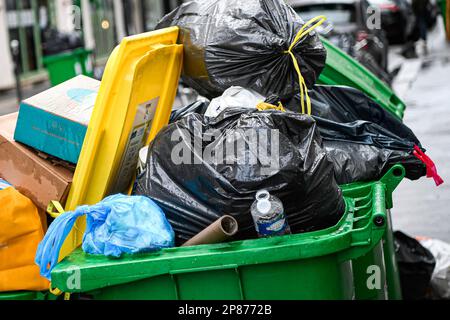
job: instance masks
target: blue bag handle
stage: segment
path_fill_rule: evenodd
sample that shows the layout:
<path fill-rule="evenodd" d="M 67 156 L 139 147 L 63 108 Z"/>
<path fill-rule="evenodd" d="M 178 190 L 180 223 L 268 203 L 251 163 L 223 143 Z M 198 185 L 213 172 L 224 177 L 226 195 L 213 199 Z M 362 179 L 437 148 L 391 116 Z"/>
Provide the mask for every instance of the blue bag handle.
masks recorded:
<path fill-rule="evenodd" d="M 43 239 L 39 244 L 36 253 L 35 262 L 40 268 L 40 274 L 44 277 L 50 280 L 51 276 L 51 271 L 58 262 L 60 250 L 64 242 L 78 217 L 85 215 L 88 211 L 88 206 L 80 206 L 75 211 L 63 213 L 57 216 L 48 229 Z M 49 210 L 51 210 L 51 206 L 49 206 Z M 56 215 L 52 214 L 50 215 L 54 216 Z"/>

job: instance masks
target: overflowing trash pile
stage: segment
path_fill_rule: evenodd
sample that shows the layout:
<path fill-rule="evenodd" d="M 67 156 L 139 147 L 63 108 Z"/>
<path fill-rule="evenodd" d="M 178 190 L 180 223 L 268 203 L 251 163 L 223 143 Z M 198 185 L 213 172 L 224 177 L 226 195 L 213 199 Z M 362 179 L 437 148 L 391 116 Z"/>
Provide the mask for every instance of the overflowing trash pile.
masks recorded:
<path fill-rule="evenodd" d="M 281 1 L 245 1 L 241 0 L 223 1 L 206 0 L 208 1 L 190 1 L 183 4 L 162 19 L 155 28 L 158 29 L 173 26 L 180 27 L 180 41 L 184 46 L 184 57 L 183 80 L 205 97 L 212 98 L 219 96 L 231 86 L 240 86 L 254 90 L 264 95 L 275 93 L 284 97 L 291 96 L 305 86 L 309 87 L 314 84 L 325 64 L 326 51 L 316 32 L 309 32 L 311 25 L 306 23 L 288 6 Z M 298 79 L 297 66 L 300 70 L 302 78 Z"/>
<path fill-rule="evenodd" d="M 225 109 L 215 118 L 203 117 L 198 114 L 190 114 L 164 128 L 150 145 L 144 173 L 136 179 L 136 193 L 151 197 L 162 207 L 175 230 L 178 240 L 184 242 L 226 213 L 235 217 L 239 225 L 238 238 L 254 238 L 256 234 L 250 213 L 250 208 L 258 190 L 264 189 L 281 199 L 292 232 L 296 233 L 323 229 L 335 225 L 344 212 L 344 203 L 333 173 L 333 164 L 327 156 L 315 122 L 311 117 L 300 113 L 282 112 L 271 110 L 261 111 L 244 108 Z"/>
<path fill-rule="evenodd" d="M 349 87 L 315 85 L 325 63 L 326 52 L 314 28 L 324 20 L 320 17 L 306 22 L 281 0 L 233 1 L 206 0 L 187 2 L 163 18 L 157 27 L 180 26 L 180 41 L 184 46 L 183 80 L 206 98 L 172 112 L 169 124 L 161 130 L 146 148 L 134 155 L 141 157 L 139 166 L 126 179 L 136 178 L 134 185 L 108 196 L 99 203 L 79 206 L 76 210 L 54 216 L 45 234 L 38 226 L 48 203 L 55 200 L 64 205 L 87 130 L 99 85 L 97 81 L 75 78 L 23 102 L 18 115 L 0 120 L 10 124 L 7 131 L 0 134 L 0 166 L 0 176 L 13 185 L 0 190 L 0 202 L 7 197 L 21 199 L 35 224 L 32 239 L 25 239 L 35 256 L 31 254 L 26 264 L 35 259 L 37 265 L 29 267 L 43 276 L 35 286 L 5 286 L 0 279 L 0 290 L 42 289 L 58 261 L 60 249 L 78 217 L 87 216 L 87 226 L 81 247 L 85 253 L 116 257 L 131 254 L 152 252 L 168 247 L 293 234 L 325 229 L 337 225 L 347 208 L 339 185 L 379 180 L 394 164 L 404 165 L 407 178 L 414 180 L 426 175 L 434 179 L 438 185 L 443 182 L 418 139 L 407 126 L 360 91 Z M 424 279 L 431 280 L 432 256 L 428 255 Z M 449 270 L 448 261 L 435 265 L 439 270 L 436 279 Z M 0 272 L 11 267 L 0 261 Z M 3 241 L 7 243 L 16 235 L 12 233 Z M 437 279 L 435 286 L 443 287 Z M 17 209 L 10 208 L 11 216 Z M 441 294 L 448 296 L 448 289 Z M 398 253 L 402 258 L 406 251 Z"/>

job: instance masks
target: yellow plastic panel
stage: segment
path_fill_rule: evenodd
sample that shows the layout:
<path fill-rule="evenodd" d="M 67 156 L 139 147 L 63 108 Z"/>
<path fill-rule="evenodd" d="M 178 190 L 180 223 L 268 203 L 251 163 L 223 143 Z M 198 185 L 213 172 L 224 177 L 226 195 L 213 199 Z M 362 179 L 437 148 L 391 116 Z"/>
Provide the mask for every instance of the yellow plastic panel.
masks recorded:
<path fill-rule="evenodd" d="M 173 102 L 175 97 L 182 66 L 183 46 L 176 44 L 179 28 L 173 27 L 125 38 L 114 50 L 107 63 L 91 119 L 88 128 L 65 208 L 66 211 L 73 210 L 80 205 L 97 203 L 110 194 L 120 192 L 125 193 L 133 182 L 139 148 L 151 141 L 160 129 L 168 123 Z M 80 218 L 76 223 L 74 229 L 67 238 L 61 250 L 60 259 L 80 245 L 85 228 L 85 218 Z"/>

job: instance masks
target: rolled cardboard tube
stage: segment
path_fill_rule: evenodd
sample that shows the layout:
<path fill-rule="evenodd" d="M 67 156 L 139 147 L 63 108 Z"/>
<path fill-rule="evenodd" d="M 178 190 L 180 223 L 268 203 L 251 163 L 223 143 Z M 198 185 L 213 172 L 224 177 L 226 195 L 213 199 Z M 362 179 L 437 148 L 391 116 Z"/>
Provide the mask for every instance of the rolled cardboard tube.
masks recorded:
<path fill-rule="evenodd" d="M 238 230 L 238 223 L 233 217 L 228 215 L 224 215 L 218 219 L 213 223 L 204 229 L 199 233 L 184 243 L 182 246 L 188 246 L 204 244 L 211 244 L 223 242 L 235 234 Z"/>

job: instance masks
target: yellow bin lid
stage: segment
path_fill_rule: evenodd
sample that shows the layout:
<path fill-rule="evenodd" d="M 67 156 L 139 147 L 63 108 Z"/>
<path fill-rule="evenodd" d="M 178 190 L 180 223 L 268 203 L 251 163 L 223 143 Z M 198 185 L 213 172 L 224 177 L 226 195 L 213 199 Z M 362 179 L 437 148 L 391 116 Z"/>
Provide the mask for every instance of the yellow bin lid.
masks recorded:
<path fill-rule="evenodd" d="M 97 203 L 109 194 L 129 192 L 134 182 L 134 175 L 137 164 L 139 149 L 147 144 L 154 138 L 158 131 L 168 123 L 177 88 L 182 66 L 183 46 L 176 44 L 178 35 L 178 26 L 163 29 L 124 38 L 109 57 L 74 176 L 65 209 L 70 212 L 80 205 L 89 205 Z M 85 226 L 85 218 L 81 217 L 76 223 L 74 228 L 67 238 L 61 250 L 60 260 L 81 244 Z"/>

